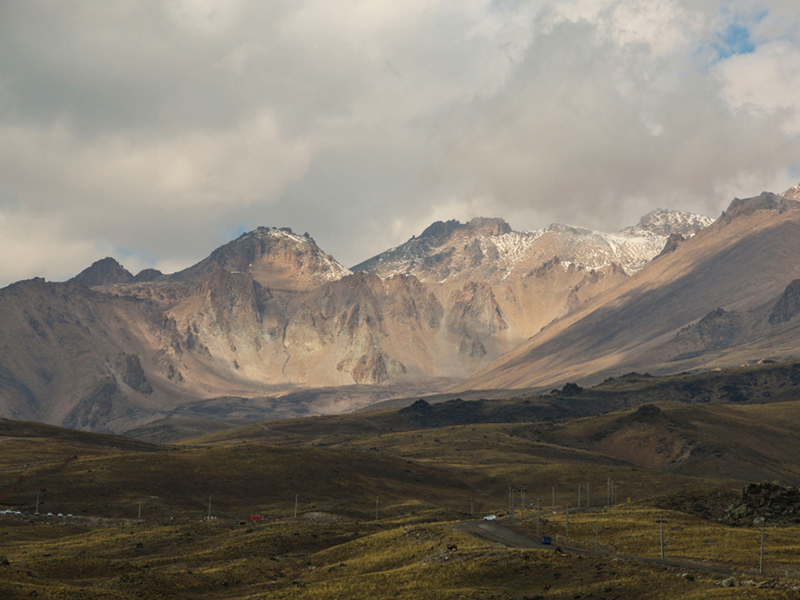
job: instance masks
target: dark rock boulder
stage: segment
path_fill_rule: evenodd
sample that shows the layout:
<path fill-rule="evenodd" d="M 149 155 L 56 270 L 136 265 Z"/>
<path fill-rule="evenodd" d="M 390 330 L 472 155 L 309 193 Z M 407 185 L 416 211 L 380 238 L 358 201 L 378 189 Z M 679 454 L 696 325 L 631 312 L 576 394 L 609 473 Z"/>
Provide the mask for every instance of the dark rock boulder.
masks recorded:
<path fill-rule="evenodd" d="M 725 515 L 721 520 L 725 524 L 741 526 L 758 525 L 762 523 L 777 524 L 783 524 L 800 523 L 800 490 L 792 487 L 784 487 L 779 482 L 749 483 L 743 490 L 739 499 L 728 508 Z"/>

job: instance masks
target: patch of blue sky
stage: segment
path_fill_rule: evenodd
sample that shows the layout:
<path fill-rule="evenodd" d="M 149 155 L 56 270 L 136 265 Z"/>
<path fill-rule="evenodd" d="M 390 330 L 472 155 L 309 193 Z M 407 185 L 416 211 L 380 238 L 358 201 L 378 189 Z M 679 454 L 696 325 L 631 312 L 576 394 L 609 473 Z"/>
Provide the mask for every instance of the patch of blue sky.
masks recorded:
<path fill-rule="evenodd" d="M 735 55 L 749 54 L 754 52 L 756 47 L 752 40 L 749 27 L 736 24 L 731 24 L 723 31 L 717 35 L 718 41 L 711 44 L 712 48 L 716 51 L 717 60 L 723 60 Z"/>
<path fill-rule="evenodd" d="M 237 238 L 255 228 L 254 227 L 249 229 L 242 223 L 235 223 L 222 228 L 223 229 L 220 234 L 220 239 L 225 241 L 226 243 Z"/>
<path fill-rule="evenodd" d="M 746 16 L 740 14 L 732 15 L 729 8 L 723 8 L 721 12 L 727 24 L 721 30 L 717 32 L 711 40 L 707 40 L 698 47 L 695 56 L 695 60 L 704 70 L 733 56 L 750 54 L 756 51 L 757 43 L 753 38 L 753 29 L 770 14 L 767 10 L 762 10 Z"/>

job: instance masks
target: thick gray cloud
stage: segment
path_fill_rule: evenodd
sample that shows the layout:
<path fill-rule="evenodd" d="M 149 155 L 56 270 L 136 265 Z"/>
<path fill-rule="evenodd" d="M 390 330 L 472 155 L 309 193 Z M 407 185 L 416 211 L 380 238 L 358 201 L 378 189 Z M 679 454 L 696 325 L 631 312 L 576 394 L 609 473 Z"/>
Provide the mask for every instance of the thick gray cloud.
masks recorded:
<path fill-rule="evenodd" d="M 788 2 L 659 0 L 451 1 L 200 0 L 136 1 L 7 0 L 0 8 L 0 283 L 41 274 L 54 280 L 69 277 L 97 258 L 112 254 L 133 270 L 152 265 L 167 271 L 192 263 L 243 229 L 273 224 L 310 232 L 325 249 L 348 266 L 408 238 L 435 219 L 504 216 L 517 228 L 535 228 L 557 221 L 614 230 L 659 205 L 716 215 L 732 197 L 783 189 L 800 180 L 797 142 L 800 131 L 800 52 L 797 9 Z"/>

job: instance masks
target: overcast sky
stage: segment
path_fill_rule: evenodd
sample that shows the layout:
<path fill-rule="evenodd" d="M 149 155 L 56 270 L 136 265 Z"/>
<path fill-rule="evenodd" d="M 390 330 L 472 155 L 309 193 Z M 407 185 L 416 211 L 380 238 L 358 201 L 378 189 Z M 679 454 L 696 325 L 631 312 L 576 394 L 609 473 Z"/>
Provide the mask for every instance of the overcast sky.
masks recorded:
<path fill-rule="evenodd" d="M 198 261 L 216 247 L 261 224 L 310 233 L 325 250 L 348 267 L 409 238 L 435 220 L 502 216 L 516 229 L 536 229 L 557 221 L 615 232 L 658 206 L 717 216 L 733 198 L 783 190 L 800 181 L 800 9 L 795 1 L 613 0 L 0 0 L 0 284 L 40 275 L 55 281 L 71 277 L 95 260 L 112 254 L 134 273 L 147 266 L 170 272 Z"/>

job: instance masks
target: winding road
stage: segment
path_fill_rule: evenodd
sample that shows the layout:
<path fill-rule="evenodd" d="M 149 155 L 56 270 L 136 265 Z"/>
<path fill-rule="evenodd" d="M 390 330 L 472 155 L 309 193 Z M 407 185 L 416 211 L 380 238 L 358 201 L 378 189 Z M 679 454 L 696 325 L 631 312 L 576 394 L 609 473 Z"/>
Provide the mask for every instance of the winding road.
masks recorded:
<path fill-rule="evenodd" d="M 561 545 L 549 544 L 542 544 L 540 539 L 499 521 L 468 521 L 459 523 L 454 526 L 456 531 L 486 541 L 502 545 L 511 548 L 537 549 L 554 551 L 559 548 L 562 552 L 603 557 L 613 556 L 619 558 L 676 567 L 689 570 L 700 571 L 728 576 L 743 575 L 754 577 L 764 577 L 756 572 L 726 569 L 711 565 L 648 557 L 618 554 L 611 555 L 606 552 L 597 552 Z"/>

